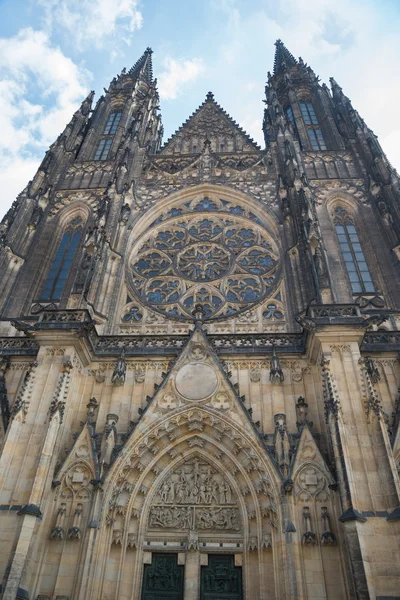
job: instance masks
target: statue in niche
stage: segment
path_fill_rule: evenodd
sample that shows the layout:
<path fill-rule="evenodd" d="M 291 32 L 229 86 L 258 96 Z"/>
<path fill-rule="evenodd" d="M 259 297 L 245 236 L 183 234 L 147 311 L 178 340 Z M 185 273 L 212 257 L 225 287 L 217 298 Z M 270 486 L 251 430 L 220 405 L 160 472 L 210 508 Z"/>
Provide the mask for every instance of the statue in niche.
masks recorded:
<path fill-rule="evenodd" d="M 271 359 L 270 374 L 270 380 L 273 385 L 276 385 L 284 382 L 284 375 L 281 366 L 280 360 L 276 352 L 275 346 L 273 346 L 273 350 Z"/>
<path fill-rule="evenodd" d="M 125 352 L 124 348 L 123 348 L 120 356 L 116 364 L 112 377 L 111 382 L 115 385 L 119 386 L 124 384 L 126 376 L 126 370 L 127 368 L 125 360 Z"/>

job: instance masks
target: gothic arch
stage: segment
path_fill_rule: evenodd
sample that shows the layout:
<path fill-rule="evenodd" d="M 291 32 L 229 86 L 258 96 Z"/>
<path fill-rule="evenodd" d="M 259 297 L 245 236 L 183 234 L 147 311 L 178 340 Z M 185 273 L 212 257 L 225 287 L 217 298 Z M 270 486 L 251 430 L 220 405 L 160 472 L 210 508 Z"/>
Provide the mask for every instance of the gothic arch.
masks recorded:
<path fill-rule="evenodd" d="M 360 209 L 363 202 L 361 199 L 345 191 L 334 191 L 328 195 L 325 201 L 325 205 L 329 215 L 331 215 L 333 210 L 335 206 L 340 205 L 344 208 L 355 218 L 359 218 L 361 212 Z"/>
<path fill-rule="evenodd" d="M 85 200 L 76 199 L 71 201 L 68 205 L 62 209 L 57 213 L 56 221 L 58 229 L 62 229 L 68 226 L 71 221 L 80 216 L 84 224 L 87 223 L 92 213 L 90 206 Z"/>
<path fill-rule="evenodd" d="M 191 320 L 193 307 L 200 302 L 208 319 L 225 319 L 263 304 L 277 293 L 283 270 L 284 258 L 276 230 L 276 224 L 269 214 L 265 214 L 242 194 L 232 194 L 224 189 L 215 190 L 212 186 L 199 186 L 167 198 L 161 206 L 139 219 L 132 231 L 125 267 L 125 280 L 129 298 L 136 298 L 138 303 L 165 317 L 182 321 Z"/>
<path fill-rule="evenodd" d="M 282 520 L 279 498 L 281 480 L 256 435 L 252 436 L 247 428 L 230 418 L 204 406 L 193 408 L 189 406 L 157 419 L 152 425 L 144 420 L 133 433 L 122 453 L 112 466 L 105 479 L 103 500 L 96 556 L 97 568 L 103 571 L 110 553 L 122 549 L 119 558 L 121 566 L 127 549 L 135 549 L 135 575 L 133 585 L 133 597 L 138 597 L 141 579 L 144 545 L 148 535 L 149 515 L 160 486 L 178 468 L 197 458 L 206 463 L 218 473 L 223 473 L 237 501 L 240 518 L 240 531 L 235 531 L 233 539 L 241 544 L 245 565 L 252 559 L 251 552 L 271 549 L 271 537 L 276 541 L 280 539 L 280 531 L 278 525 Z M 93 589 L 91 598 L 97 597 L 103 592 L 99 589 Z M 274 561 L 280 561 L 278 550 L 274 556 Z M 262 566 L 258 575 L 262 578 Z"/>
<path fill-rule="evenodd" d="M 105 478 L 104 507 L 110 501 L 112 493 L 118 486 L 118 481 L 123 475 L 124 470 L 138 467 L 141 474 L 135 485 L 138 490 L 147 473 L 154 467 L 161 457 L 174 450 L 181 442 L 195 438 L 209 442 L 221 452 L 225 453 L 239 469 L 240 462 L 237 458 L 242 448 L 250 451 L 247 462 L 249 473 L 254 474 L 255 468 L 263 470 L 268 478 L 273 496 L 277 499 L 279 495 L 280 485 L 280 477 L 272 463 L 267 457 L 265 449 L 258 440 L 252 439 L 240 424 L 227 416 L 205 406 L 192 407 L 188 405 L 170 415 L 161 416 L 147 428 L 138 426 L 126 443 L 124 450 L 114 463 Z M 146 468 L 142 468 L 141 459 L 146 452 L 149 453 L 150 459 Z M 164 438 L 164 443 L 161 454 L 157 443 Z M 220 439 L 227 438 L 223 445 Z M 139 436 L 136 431 L 140 428 Z"/>
<path fill-rule="evenodd" d="M 138 232 L 146 231 L 155 219 L 160 215 L 167 212 L 176 205 L 189 201 L 195 198 L 200 198 L 206 196 L 212 199 L 218 199 L 227 200 L 253 212 L 259 218 L 270 233 L 278 238 L 279 236 L 279 227 L 278 218 L 271 209 L 267 210 L 258 202 L 246 194 L 226 186 L 220 186 L 207 183 L 199 185 L 185 188 L 159 199 L 155 205 L 137 218 L 133 224 L 131 238 L 128 244 L 128 253 L 130 252 Z"/>

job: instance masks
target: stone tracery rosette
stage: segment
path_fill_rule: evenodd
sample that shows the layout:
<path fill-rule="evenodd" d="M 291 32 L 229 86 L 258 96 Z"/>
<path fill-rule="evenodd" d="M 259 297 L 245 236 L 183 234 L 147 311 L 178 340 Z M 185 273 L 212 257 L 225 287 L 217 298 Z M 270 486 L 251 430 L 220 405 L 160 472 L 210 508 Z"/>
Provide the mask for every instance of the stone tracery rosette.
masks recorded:
<path fill-rule="evenodd" d="M 146 304 L 166 316 L 183 320 L 191 319 L 195 304 L 201 304 L 207 319 L 227 318 L 263 302 L 275 292 L 280 276 L 280 264 L 278 247 L 260 221 L 247 215 L 238 215 L 234 212 L 222 214 L 212 214 L 216 207 L 205 198 L 193 206 L 192 215 L 181 216 L 181 210 L 169 211 L 170 217 L 161 221 L 157 219 L 144 234 L 136 245 L 130 263 L 127 276 L 129 287 L 140 302 Z"/>

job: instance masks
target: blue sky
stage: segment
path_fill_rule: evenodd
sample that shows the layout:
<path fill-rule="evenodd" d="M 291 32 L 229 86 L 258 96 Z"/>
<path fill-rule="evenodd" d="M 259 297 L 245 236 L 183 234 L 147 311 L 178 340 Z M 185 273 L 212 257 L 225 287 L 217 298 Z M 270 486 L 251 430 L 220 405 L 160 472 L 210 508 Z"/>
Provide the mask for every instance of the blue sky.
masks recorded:
<path fill-rule="evenodd" d="M 377 134 L 393 165 L 400 169 L 400 129 L 397 106 L 400 96 L 400 0 L 69 0 L 0 0 L 0 217 L 34 174 L 46 149 L 59 134 L 89 90 L 95 89 L 97 98 L 109 82 L 125 65 L 128 69 L 149 45 L 153 48 L 154 73 L 159 82 L 165 139 L 198 107 L 209 90 L 213 90 L 216 99 L 243 128 L 261 144 L 262 103 L 267 71 L 272 69 L 275 39 L 281 38 L 296 57 L 301 56 L 326 83 L 333 74 L 368 124 Z"/>

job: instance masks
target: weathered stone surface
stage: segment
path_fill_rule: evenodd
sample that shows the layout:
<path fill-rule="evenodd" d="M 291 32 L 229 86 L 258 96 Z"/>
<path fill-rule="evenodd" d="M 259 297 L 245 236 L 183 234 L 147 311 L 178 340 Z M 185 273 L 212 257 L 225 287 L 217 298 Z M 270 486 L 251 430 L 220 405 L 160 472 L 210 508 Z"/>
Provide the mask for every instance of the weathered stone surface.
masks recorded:
<path fill-rule="evenodd" d="M 212 93 L 164 146 L 150 48 L 129 71 L 122 70 L 91 112 L 92 92 L 48 152 L 38 171 L 0 223 L 0 574 L 3 600 L 19 598 L 133 600 L 145 593 L 184 593 L 184 600 L 198 600 L 202 592 L 230 594 L 234 600 L 338 600 L 397 598 L 400 587 L 399 560 L 400 370 L 399 187 L 398 179 L 375 137 L 333 79 L 331 95 L 308 66 L 278 40 L 273 74 L 268 78 L 263 129 L 267 146 L 262 150 L 216 102 Z M 100 156 L 107 139 L 110 153 Z"/>

